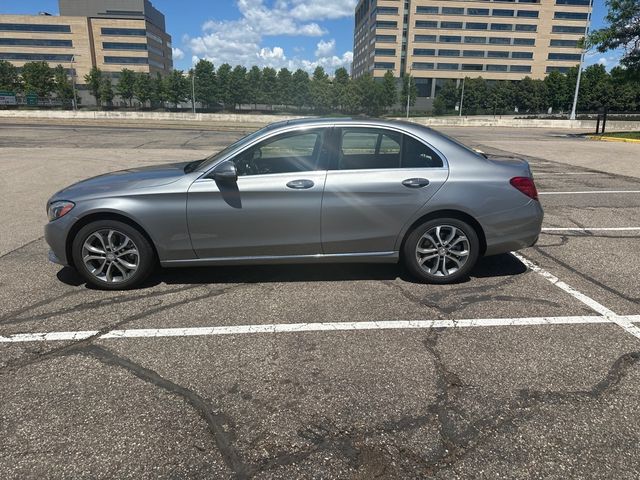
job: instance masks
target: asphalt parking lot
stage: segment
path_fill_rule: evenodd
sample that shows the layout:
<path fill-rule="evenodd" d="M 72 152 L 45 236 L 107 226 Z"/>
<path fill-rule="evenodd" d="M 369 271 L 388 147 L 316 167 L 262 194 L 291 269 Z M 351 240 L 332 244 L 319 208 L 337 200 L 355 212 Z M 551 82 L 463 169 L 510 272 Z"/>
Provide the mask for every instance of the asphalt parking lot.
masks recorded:
<path fill-rule="evenodd" d="M 448 286 L 415 284 L 400 267 L 391 265 L 357 265 L 226 267 L 160 271 L 144 288 L 128 292 L 105 292 L 88 289 L 73 271 L 48 263 L 42 229 L 45 219 L 44 202 L 56 189 L 91 175 L 132 166 L 200 158 L 239 137 L 240 131 L 47 125 L 0 125 L 0 185 L 5 203 L 0 228 L 0 471 L 3 478 L 640 478 L 640 163 L 621 162 L 620 158 L 640 158 L 640 145 L 594 143 L 562 132 L 531 129 L 449 128 L 445 132 L 490 154 L 524 156 L 531 162 L 546 217 L 540 243 L 517 254 L 483 258 L 467 282 Z M 601 169 L 577 166 L 582 156 Z"/>

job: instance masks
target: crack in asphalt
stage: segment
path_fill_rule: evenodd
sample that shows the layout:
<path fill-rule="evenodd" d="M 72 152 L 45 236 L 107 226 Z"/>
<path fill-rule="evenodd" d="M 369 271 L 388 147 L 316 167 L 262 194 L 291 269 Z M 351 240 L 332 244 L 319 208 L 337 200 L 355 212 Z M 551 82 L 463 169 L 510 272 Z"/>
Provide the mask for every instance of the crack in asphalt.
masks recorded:
<path fill-rule="evenodd" d="M 104 364 L 123 368 L 142 380 L 166 391 L 181 397 L 195 409 L 206 422 L 216 445 L 226 464 L 232 471 L 237 479 L 242 480 L 248 479 L 251 475 L 251 467 L 244 462 L 238 450 L 234 447 L 235 437 L 232 420 L 222 413 L 216 412 L 211 404 L 204 398 L 192 390 L 173 382 L 154 371 L 117 354 L 103 347 L 93 344 L 81 346 L 77 346 L 70 353 L 86 355 L 93 357 Z"/>
<path fill-rule="evenodd" d="M 544 257 L 555 262 L 559 265 L 589 282 L 623 299 L 636 304 L 640 303 L 640 297 L 632 297 L 621 292 L 603 283 L 588 275 L 581 272 L 555 256 L 543 250 L 538 246 L 534 246 L 533 249 Z"/>
<path fill-rule="evenodd" d="M 52 297 L 14 311 L 0 317 L 0 325 L 8 325 L 32 321 L 46 320 L 55 316 L 81 312 L 98 308 L 113 306 L 146 299 L 165 296 L 170 294 L 184 292 L 203 287 L 200 285 L 194 285 L 177 288 L 134 295 L 119 295 L 115 297 L 98 299 L 80 304 L 25 318 L 16 318 L 25 313 L 35 310 L 43 305 L 84 293 L 84 289 L 65 293 L 61 295 Z"/>

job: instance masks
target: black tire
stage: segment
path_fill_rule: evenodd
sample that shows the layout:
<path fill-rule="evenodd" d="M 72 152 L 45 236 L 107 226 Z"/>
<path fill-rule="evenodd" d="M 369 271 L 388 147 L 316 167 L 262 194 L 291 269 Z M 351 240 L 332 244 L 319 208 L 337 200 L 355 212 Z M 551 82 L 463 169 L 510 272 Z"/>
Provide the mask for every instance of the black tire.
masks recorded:
<path fill-rule="evenodd" d="M 454 218 L 436 218 L 428 221 L 414 228 L 407 236 L 403 249 L 403 260 L 406 267 L 414 278 L 426 283 L 441 284 L 454 283 L 468 277 L 469 273 L 476 263 L 480 254 L 480 245 L 477 233 L 474 228 L 465 222 Z M 454 257 L 459 261 L 461 257 L 452 253 L 462 247 L 454 246 L 449 251 L 445 245 L 444 256 L 429 261 L 425 266 L 435 265 L 436 260 L 445 262 L 445 271 L 449 268 L 456 271 L 445 276 L 442 272 L 431 273 L 420 265 L 417 251 L 418 243 L 422 241 L 421 248 L 431 247 L 429 240 L 423 240 L 423 235 L 439 226 L 444 228 L 441 232 L 445 233 L 454 231 L 450 227 L 454 227 L 463 233 L 468 243 L 468 255 L 460 267 L 450 258 Z M 446 267 L 446 261 L 453 267 Z M 430 253 L 423 256 L 434 255 Z M 438 252 L 442 250 L 435 248 Z"/>
<path fill-rule="evenodd" d="M 103 290 L 124 290 L 134 288 L 144 282 L 153 271 L 157 263 L 154 249 L 148 240 L 138 229 L 127 224 L 116 220 L 100 220 L 88 224 L 79 230 L 72 243 L 72 255 L 75 267 L 78 272 L 88 284 Z M 109 281 L 97 277 L 83 261 L 83 247 L 88 238 L 94 234 L 105 231 L 114 231 L 124 235 L 130 239 L 138 253 L 137 260 L 137 268 L 127 278 L 120 274 L 121 270 L 114 268 L 114 272 L 124 278 L 119 281 Z M 97 260 L 95 264 L 99 265 L 102 261 Z M 125 257 L 130 259 L 135 257 Z"/>

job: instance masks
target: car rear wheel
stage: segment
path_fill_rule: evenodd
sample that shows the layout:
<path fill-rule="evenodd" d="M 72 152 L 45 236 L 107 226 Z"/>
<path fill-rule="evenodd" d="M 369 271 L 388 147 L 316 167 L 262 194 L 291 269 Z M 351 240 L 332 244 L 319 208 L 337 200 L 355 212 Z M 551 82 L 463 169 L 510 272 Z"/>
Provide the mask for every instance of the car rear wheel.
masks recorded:
<path fill-rule="evenodd" d="M 480 245 L 475 229 L 465 222 L 452 218 L 442 218 L 428 221 L 414 229 L 407 238 L 403 250 L 403 256 L 406 267 L 417 279 L 428 283 L 443 284 L 455 282 L 467 277 L 470 271 L 476 263 L 479 256 Z"/>
<path fill-rule="evenodd" d="M 155 263 L 155 256 L 153 248 L 147 239 L 135 228 L 125 223 L 114 220 L 102 220 L 88 224 L 81 229 L 74 239 L 72 246 L 72 253 L 75 267 L 83 278 L 90 284 L 98 288 L 108 290 L 122 290 L 134 287 L 143 282 L 152 271 Z"/>

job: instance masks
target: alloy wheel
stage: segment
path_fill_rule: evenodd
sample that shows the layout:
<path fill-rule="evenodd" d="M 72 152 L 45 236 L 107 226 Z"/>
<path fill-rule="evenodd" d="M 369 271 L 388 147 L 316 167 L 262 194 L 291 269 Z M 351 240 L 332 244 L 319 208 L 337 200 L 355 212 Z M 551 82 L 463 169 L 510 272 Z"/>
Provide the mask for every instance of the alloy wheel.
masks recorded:
<path fill-rule="evenodd" d="M 140 256 L 137 245 L 126 234 L 114 229 L 104 229 L 91 233 L 84 242 L 82 249 L 82 258 L 87 271 L 100 281 L 108 283 L 121 283 L 130 278 L 138 269 L 140 261 Z"/>
<path fill-rule="evenodd" d="M 422 235 L 416 246 L 416 259 L 420 268 L 429 274 L 440 277 L 446 277 L 454 274 L 463 267 L 469 258 L 470 250 L 470 243 L 464 232 L 459 228 L 449 225 L 439 225 L 432 228 Z"/>

